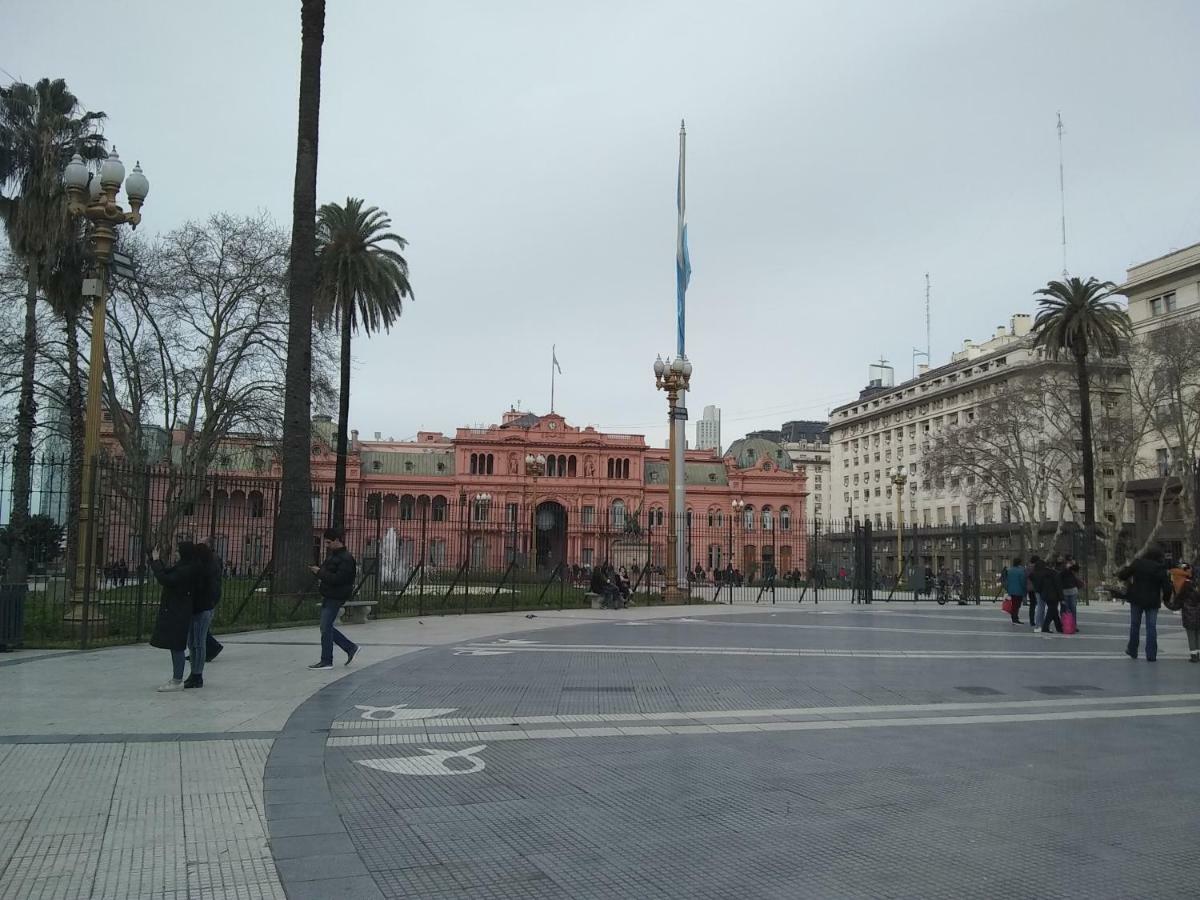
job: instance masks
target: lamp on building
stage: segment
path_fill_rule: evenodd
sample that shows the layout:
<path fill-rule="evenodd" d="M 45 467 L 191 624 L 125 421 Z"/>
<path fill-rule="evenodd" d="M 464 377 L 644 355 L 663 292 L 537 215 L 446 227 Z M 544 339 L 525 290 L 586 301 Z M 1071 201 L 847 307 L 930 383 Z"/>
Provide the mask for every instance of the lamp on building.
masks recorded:
<path fill-rule="evenodd" d="M 903 578 L 903 546 L 902 542 L 903 520 L 902 494 L 908 478 L 907 466 L 901 465 L 888 468 L 887 474 L 895 488 L 896 504 L 897 570 L 897 584 L 899 585 Z"/>
<path fill-rule="evenodd" d="M 95 552 L 95 512 L 92 507 L 92 488 L 100 449 L 102 372 L 104 359 L 107 288 L 119 227 L 126 224 L 135 229 L 142 219 L 140 211 L 149 192 L 149 183 L 138 162 L 129 177 L 114 146 L 95 176 L 76 152 L 64 170 L 63 180 L 69 214 L 85 219 L 89 253 L 95 264 L 94 277 L 84 279 L 83 295 L 93 297 L 81 486 L 74 583 L 67 621 L 81 628 L 100 621 L 94 605 L 91 612 L 85 614 L 86 596 L 90 581 L 89 565 Z M 127 212 L 117 201 L 123 182 L 129 207 Z"/>
<path fill-rule="evenodd" d="M 660 354 L 653 363 L 656 387 L 667 394 L 669 414 L 668 515 L 667 556 L 667 583 L 664 593 L 664 601 L 668 603 L 679 603 L 686 602 L 688 595 L 683 573 L 679 569 L 679 549 L 678 528 L 682 511 L 680 507 L 683 478 L 682 448 L 677 437 L 676 421 L 686 418 L 686 409 L 679 404 L 680 393 L 688 391 L 693 368 L 689 360 L 682 354 L 672 360 L 664 361 Z"/>

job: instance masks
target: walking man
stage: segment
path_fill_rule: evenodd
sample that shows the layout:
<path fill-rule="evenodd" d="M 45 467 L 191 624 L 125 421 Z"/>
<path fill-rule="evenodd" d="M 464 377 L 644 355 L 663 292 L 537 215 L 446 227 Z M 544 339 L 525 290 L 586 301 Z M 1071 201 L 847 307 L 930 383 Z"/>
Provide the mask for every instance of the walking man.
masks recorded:
<path fill-rule="evenodd" d="M 311 665 L 309 669 L 328 669 L 333 667 L 333 643 L 346 653 L 345 666 L 350 664 L 359 648 L 333 625 L 342 606 L 353 594 L 357 563 L 344 544 L 344 535 L 341 529 L 329 528 L 324 533 L 327 555 L 322 565 L 309 567 L 318 580 L 321 597 L 320 631 L 321 635 L 321 657 L 318 663 Z"/>

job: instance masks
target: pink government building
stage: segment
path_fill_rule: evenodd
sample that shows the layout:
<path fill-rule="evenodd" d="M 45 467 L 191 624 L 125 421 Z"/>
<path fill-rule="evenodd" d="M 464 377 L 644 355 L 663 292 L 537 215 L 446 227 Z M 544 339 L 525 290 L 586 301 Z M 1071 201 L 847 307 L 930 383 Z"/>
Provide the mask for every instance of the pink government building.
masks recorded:
<path fill-rule="evenodd" d="M 495 426 L 458 429 L 452 437 L 439 432 L 419 432 L 415 441 L 363 440 L 352 430 L 348 466 L 347 532 L 352 551 L 370 557 L 391 529 L 395 532 L 406 564 L 423 557 L 429 569 L 454 568 L 469 554 L 472 569 L 502 569 L 515 555 L 544 569 L 558 564 L 586 566 L 604 562 L 665 564 L 668 450 L 648 446 L 643 435 L 602 433 L 593 427 L 575 427 L 557 413 L 540 415 L 510 409 Z M 805 480 L 780 445 L 762 438 L 735 441 L 723 457 L 711 450 L 686 452 L 687 515 L 689 524 L 689 567 L 723 568 L 730 563 L 747 575 L 772 562 L 780 573 L 805 568 Z M 211 534 L 222 557 L 244 573 L 260 568 L 269 556 L 279 474 L 278 463 L 259 458 L 252 464 L 246 447 L 223 455 L 211 489 L 182 522 L 179 533 L 195 537 Z M 313 428 L 314 541 L 325 523 L 334 479 L 334 425 L 328 417 L 317 416 Z M 527 456 L 545 456 L 544 474 L 526 472 Z"/>

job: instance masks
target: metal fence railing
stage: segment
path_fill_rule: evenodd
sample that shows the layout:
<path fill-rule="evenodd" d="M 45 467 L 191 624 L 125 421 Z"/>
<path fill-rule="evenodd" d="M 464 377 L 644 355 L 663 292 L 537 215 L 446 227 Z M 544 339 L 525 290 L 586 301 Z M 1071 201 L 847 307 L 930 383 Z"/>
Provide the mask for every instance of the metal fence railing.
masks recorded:
<path fill-rule="evenodd" d="M 146 640 L 154 623 L 160 591 L 148 569 L 148 551 L 157 545 L 168 558 L 178 540 L 207 541 L 223 563 L 222 599 L 213 622 L 216 631 L 278 627 L 317 621 L 318 609 L 315 588 L 285 594 L 279 589 L 272 554 L 280 482 L 270 474 L 184 473 L 165 467 L 137 469 L 120 462 L 100 462 L 94 482 L 95 540 L 85 551 L 85 584 L 73 585 L 73 477 L 68 461 L 48 458 L 36 464 L 27 543 L 30 576 L 17 605 L 0 601 L 0 628 L 21 628 L 25 646 L 81 646 Z M 667 584 L 668 524 L 663 513 L 545 502 L 508 502 L 463 492 L 361 489 L 353 485 L 346 493 L 344 519 L 347 545 L 359 562 L 355 599 L 369 602 L 376 617 L 587 606 L 595 569 L 608 566 L 635 603 L 660 603 Z M 1013 556 L 1028 557 L 1027 530 L 1018 525 L 920 526 L 896 532 L 887 528 L 786 517 L 713 513 L 680 516 L 677 529 L 687 570 L 684 583 L 693 599 L 718 603 L 936 600 L 930 576 L 947 578 L 962 599 L 989 600 L 996 592 L 998 574 Z M 319 560 L 321 534 L 334 512 L 332 486 L 322 485 L 311 492 L 313 563 Z M 6 574 L 10 548 L 11 481 L 0 460 L 0 574 Z M 1060 534 L 1056 550 L 1081 554 L 1079 535 L 1071 528 Z"/>

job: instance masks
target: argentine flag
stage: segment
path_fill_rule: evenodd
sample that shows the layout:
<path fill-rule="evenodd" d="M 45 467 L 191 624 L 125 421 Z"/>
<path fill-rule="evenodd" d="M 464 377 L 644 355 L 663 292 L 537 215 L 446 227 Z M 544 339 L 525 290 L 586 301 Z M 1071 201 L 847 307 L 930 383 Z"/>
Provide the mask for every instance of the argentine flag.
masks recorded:
<path fill-rule="evenodd" d="M 686 134 L 683 120 L 681 120 L 680 143 L 677 189 L 677 209 L 678 215 L 676 268 L 677 284 L 677 351 L 679 355 L 685 355 L 685 304 L 686 292 L 692 272 L 687 242 L 685 183 Z"/>

